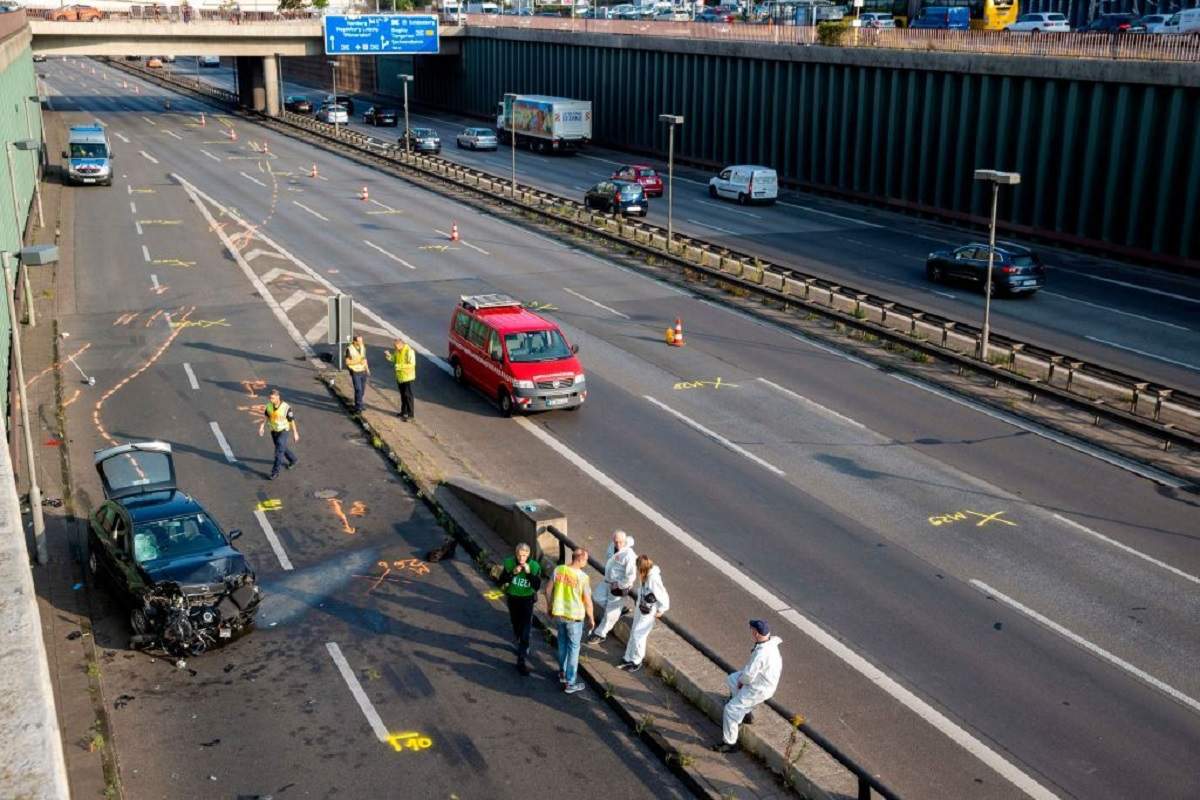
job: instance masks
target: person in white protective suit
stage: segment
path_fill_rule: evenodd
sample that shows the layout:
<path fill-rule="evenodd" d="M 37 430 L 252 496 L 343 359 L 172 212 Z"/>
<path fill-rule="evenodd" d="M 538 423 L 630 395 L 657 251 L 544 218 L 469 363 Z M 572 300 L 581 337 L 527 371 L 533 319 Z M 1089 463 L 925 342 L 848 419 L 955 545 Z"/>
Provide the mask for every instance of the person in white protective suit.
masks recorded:
<path fill-rule="evenodd" d="M 771 635 L 768 624 L 763 620 L 751 620 L 749 623 L 755 643 L 749 661 L 741 671 L 730 674 L 726 679 L 732 696 L 724 708 L 722 727 L 723 741 L 711 748 L 718 752 L 736 752 L 739 727 L 743 722 L 753 724 L 753 708 L 771 698 L 777 689 L 782 670 L 782 659 L 779 649 L 781 641 L 778 637 Z"/>
<path fill-rule="evenodd" d="M 634 539 L 621 530 L 616 530 L 613 534 L 612 540 L 606 552 L 606 562 L 603 581 L 597 588 L 592 599 L 601 611 L 601 615 L 587 640 L 587 644 L 595 644 L 604 640 L 621 615 L 625 596 L 630 594 L 636 577 L 636 554 L 633 549 Z"/>
<path fill-rule="evenodd" d="M 625 654 L 618 668 L 632 672 L 640 671 L 645 654 L 647 639 L 657 620 L 669 609 L 670 603 L 669 596 L 662 580 L 660 569 L 649 556 L 640 555 L 636 562 L 639 579 L 634 595 L 635 611 Z"/>

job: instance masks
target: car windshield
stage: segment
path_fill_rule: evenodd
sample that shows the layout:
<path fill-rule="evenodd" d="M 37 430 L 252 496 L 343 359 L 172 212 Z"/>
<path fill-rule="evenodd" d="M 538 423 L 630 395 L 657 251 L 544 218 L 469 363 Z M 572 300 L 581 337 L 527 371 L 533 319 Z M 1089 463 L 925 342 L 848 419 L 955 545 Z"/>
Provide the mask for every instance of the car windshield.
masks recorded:
<path fill-rule="evenodd" d="M 419 137 L 433 137 L 437 135 L 432 129 L 415 128 L 411 130 L 413 135 Z"/>
<path fill-rule="evenodd" d="M 1012 265 L 1022 267 L 1036 266 L 1037 262 L 1035 257 L 1031 255 L 1018 255 L 1011 257 L 1010 262 Z"/>
<path fill-rule="evenodd" d="M 625 184 L 620 187 L 620 195 L 625 198 L 640 197 L 643 193 L 640 185 L 632 184 Z"/>
<path fill-rule="evenodd" d="M 203 512 L 169 519 L 136 524 L 133 530 L 134 558 L 140 564 L 192 555 L 212 550 L 225 545 L 226 541 L 216 524 Z"/>
<path fill-rule="evenodd" d="M 572 353 L 561 335 L 556 329 L 505 334 L 505 345 L 511 362 L 518 363 L 558 360 L 569 357 Z"/>
<path fill-rule="evenodd" d="M 638 172 L 640 177 L 647 178 L 652 178 L 656 177 L 656 172 L 652 169 L 643 169 Z"/>
<path fill-rule="evenodd" d="M 75 159 L 82 158 L 106 158 L 106 146 L 102 143 L 72 143 L 70 146 L 70 157 Z"/>

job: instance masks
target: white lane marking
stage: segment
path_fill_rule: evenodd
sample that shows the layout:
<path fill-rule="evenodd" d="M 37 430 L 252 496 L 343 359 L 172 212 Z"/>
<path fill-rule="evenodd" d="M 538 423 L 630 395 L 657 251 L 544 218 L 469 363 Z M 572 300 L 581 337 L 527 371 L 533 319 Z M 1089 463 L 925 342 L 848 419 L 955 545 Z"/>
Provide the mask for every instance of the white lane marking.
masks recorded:
<path fill-rule="evenodd" d="M 153 288 L 156 291 L 160 290 L 160 286 L 159 281 L 156 274 L 151 274 L 150 276 Z"/>
<path fill-rule="evenodd" d="M 217 156 L 205 149 L 201 149 L 200 152 L 207 157 L 212 160 L 219 162 L 222 160 Z"/>
<path fill-rule="evenodd" d="M 1193 575 L 1127 545 L 1057 513 L 1051 513 L 1054 518 L 1077 530 L 1102 541 L 1127 553 L 1165 570 L 1193 583 L 1200 584 L 1200 577 Z"/>
<path fill-rule="evenodd" d="M 908 237 L 932 241 L 941 244 L 951 246 L 956 246 L 961 243 L 917 233 L 906 232 L 905 235 L 910 236 Z"/>
<path fill-rule="evenodd" d="M 293 570 L 293 566 L 266 515 L 263 510 L 255 509 L 253 513 L 278 560 L 282 568 L 287 571 Z"/>
<path fill-rule="evenodd" d="M 135 222 L 135 228 L 138 235 L 143 235 L 143 230 L 142 226 L 140 222 Z"/>
<path fill-rule="evenodd" d="M 211 421 L 210 427 L 226 459 L 230 463 L 236 463 L 236 459 L 225 437 L 216 421 Z"/>
<path fill-rule="evenodd" d="M 293 201 L 293 204 L 299 207 L 314 216 L 323 221 L 328 222 L 328 218 L 317 212 L 305 205 L 297 201 Z"/>
<path fill-rule="evenodd" d="M 132 195 L 132 186 L 128 184 L 127 185 L 127 194 Z"/>
<path fill-rule="evenodd" d="M 1085 338 L 1095 342 L 1131 352 L 1150 358 L 1185 368 L 1194 371 L 1200 372 L 1200 365 L 1180 361 L 1146 351 L 1113 342 L 1112 341 L 1088 335 Z"/>
<path fill-rule="evenodd" d="M 649 395 L 643 395 L 644 399 L 675 417 L 685 424 L 729 450 L 750 460 L 771 472 L 781 477 L 785 475 L 784 471 L 775 466 L 733 442 Z"/>
<path fill-rule="evenodd" d="M 742 318 L 749 322 L 766 328 L 777 333 L 782 333 L 795 340 L 828 354 L 836 356 L 862 367 L 877 371 L 881 370 L 879 366 L 870 362 L 813 339 L 780 327 L 770 322 L 759 319 L 741 310 L 704 298 L 698 298 L 701 303 Z"/>
<path fill-rule="evenodd" d="M 564 286 L 563 291 L 568 293 L 576 297 L 601 309 L 609 312 L 624 319 L 629 320 L 629 316 L 617 310 L 590 298 L 580 293 Z"/>
<path fill-rule="evenodd" d="M 829 416 L 836 418 L 844 423 L 860 429 L 867 430 L 866 426 L 859 422 L 810 399 L 763 377 L 757 377 L 758 381 L 795 400 L 811 407 Z"/>
<path fill-rule="evenodd" d="M 686 222 L 702 227 L 718 231 L 730 235 L 737 235 L 737 233 L 727 229 L 688 218 Z"/>
<path fill-rule="evenodd" d="M 1115 279 L 1102 277 L 1079 271 L 1061 267 L 1053 267 L 1054 270 L 1080 276 L 1089 279 L 1116 285 L 1194 304 L 1200 304 L 1200 297 L 1189 296 L 1170 292 Z"/>
<path fill-rule="evenodd" d="M 147 245 L 143 244 L 142 249 L 143 258 L 147 263 L 151 261 L 151 257 Z"/>
<path fill-rule="evenodd" d="M 491 256 L 489 252 L 460 238 L 458 243 L 462 245 L 477 251 L 484 255 Z M 434 232 L 449 239 L 450 237 L 450 233 L 437 229 L 434 229 Z"/>
<path fill-rule="evenodd" d="M 1183 326 L 1134 313 L 1095 303 L 1066 295 L 1043 289 L 1040 294 L 1060 298 L 1069 302 L 1077 303 L 1103 310 L 1108 312 L 1130 317 L 1184 331 L 1190 330 Z"/>
<path fill-rule="evenodd" d="M 884 225 L 877 224 L 854 218 L 818 209 L 808 206 L 782 201 L 777 201 L 778 206 L 779 205 L 800 209 L 808 212 L 830 217 L 862 226 L 879 229 L 885 229 Z"/>
<path fill-rule="evenodd" d="M 589 160 L 596 161 L 601 163 L 619 166 L 623 166 L 623 163 L 581 153 L 576 153 L 576 157 Z"/>
<path fill-rule="evenodd" d="M 327 316 L 323 316 L 318 319 L 308 331 L 304 334 L 305 340 L 311 344 L 314 344 L 324 339 L 329 329 Z"/>
<path fill-rule="evenodd" d="M 157 159 L 143 150 L 140 151 L 140 153 L 143 157 L 152 163 L 157 164 L 159 163 Z"/>
<path fill-rule="evenodd" d="M 706 205 L 722 209 L 724 212 L 741 215 L 757 219 L 761 219 L 763 218 L 759 215 L 729 207 L 725 204 L 721 204 L 710 201 L 709 200 L 697 199 L 696 202 Z"/>
<path fill-rule="evenodd" d="M 190 385 L 193 390 L 199 390 L 199 385 L 196 376 L 190 364 L 184 361 L 183 366 Z"/>
<path fill-rule="evenodd" d="M 934 293 L 946 297 L 950 299 L 956 299 L 956 295 L 951 293 L 934 289 L 930 289 Z"/>
<path fill-rule="evenodd" d="M 1127 672 L 1139 680 L 1180 702 L 1195 711 L 1200 712 L 1200 702 L 1139 668 L 1115 655 L 1014 599 L 998 591 L 982 581 L 973 578 L 969 583 L 984 594 L 1001 602 L 1055 632 L 1096 656 Z"/>
<path fill-rule="evenodd" d="M 746 574 L 745 570 L 733 565 L 576 453 L 538 425 L 523 416 L 515 421 L 531 434 L 703 560 L 826 649 L 992 769 L 1036 800 L 1055 800 L 1056 796 L 1022 772 L 1013 764 L 910 691 L 830 633 L 790 607 L 768 589 Z"/>
<path fill-rule="evenodd" d="M 182 141 L 183 137 L 182 137 L 170 130 L 164 130 L 164 133 L 177 139 Z"/>
<path fill-rule="evenodd" d="M 383 248 L 367 240 L 363 240 L 363 243 L 369 247 L 377 251 L 383 255 L 412 270 L 416 269 L 414 266 L 401 258 L 389 252 Z"/>
<path fill-rule="evenodd" d="M 298 305 L 305 300 L 310 299 L 323 302 L 328 299 L 324 296 L 302 290 L 296 290 L 279 304 L 282 310 L 289 312 Z"/>
<path fill-rule="evenodd" d="M 113 134 L 118 138 L 124 143 L 130 143 L 130 139 L 126 137 L 126 136 L 119 132 L 114 131 Z"/>
<path fill-rule="evenodd" d="M 130 209 L 131 213 L 135 215 L 137 214 L 137 210 L 136 205 L 134 201 L 130 201 Z"/>
<path fill-rule="evenodd" d="M 243 171 L 240 171 L 239 174 L 244 178 L 260 186 L 261 187 L 266 188 L 266 184 L 263 183 L 254 177 L 249 175 Z"/>
<path fill-rule="evenodd" d="M 397 210 L 388 205 L 383 203 L 376 199 L 372 198 L 368 201 L 388 211 L 393 212 Z"/>
<path fill-rule="evenodd" d="M 377 738 L 380 742 L 387 743 L 389 739 L 389 732 L 342 653 L 338 644 L 334 642 L 327 642 L 326 647 L 338 670 Z"/>
<path fill-rule="evenodd" d="M 1124 458 L 1076 440 L 1045 427 L 1032 423 L 1017 416 L 987 406 L 897 373 L 887 373 L 893 378 L 923 391 L 930 393 L 1051 441 L 1159 484 L 1179 489 L 1189 486 L 1189 483 L 1167 473 L 1153 469 L 1131 459 Z"/>
<path fill-rule="evenodd" d="M 157 123 L 155 122 L 151 119 L 145 116 L 141 116 L 142 119 L 149 124 L 153 126 L 157 126 Z"/>

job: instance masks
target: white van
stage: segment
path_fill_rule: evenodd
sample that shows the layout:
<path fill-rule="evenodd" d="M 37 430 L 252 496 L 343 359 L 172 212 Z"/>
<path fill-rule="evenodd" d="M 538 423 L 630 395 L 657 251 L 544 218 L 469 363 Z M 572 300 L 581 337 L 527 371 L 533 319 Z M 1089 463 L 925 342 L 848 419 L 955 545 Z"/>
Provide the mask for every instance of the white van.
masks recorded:
<path fill-rule="evenodd" d="M 778 195 L 778 184 L 776 171 L 767 167 L 751 165 L 737 165 L 726 167 L 716 176 L 710 179 L 709 190 L 710 197 L 735 199 L 742 205 L 752 202 L 774 204 Z"/>
<path fill-rule="evenodd" d="M 1159 33 L 1166 34 L 1186 34 L 1190 33 L 1200 35 L 1200 8 L 1180 10 L 1162 24 Z"/>
<path fill-rule="evenodd" d="M 465 11 L 470 14 L 495 15 L 500 15 L 500 8 L 495 2 L 473 2 L 466 5 Z"/>

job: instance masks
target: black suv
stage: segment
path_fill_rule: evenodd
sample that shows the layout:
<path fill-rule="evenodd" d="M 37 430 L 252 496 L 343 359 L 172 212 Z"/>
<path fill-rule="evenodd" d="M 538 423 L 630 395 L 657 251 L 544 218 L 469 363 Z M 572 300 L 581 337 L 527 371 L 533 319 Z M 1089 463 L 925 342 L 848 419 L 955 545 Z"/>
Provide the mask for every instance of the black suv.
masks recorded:
<path fill-rule="evenodd" d="M 398 114 L 396 110 L 371 106 L 363 113 L 363 123 L 368 125 L 395 127 L 398 125 Z"/>
<path fill-rule="evenodd" d="M 227 536 L 196 500 L 176 488 L 171 446 L 165 442 L 153 441 L 120 445 L 96 452 L 93 459 L 102 483 L 106 500 L 91 516 L 88 535 L 88 569 L 93 581 L 107 581 L 130 612 L 131 647 L 158 648 L 174 656 L 199 654 L 251 628 L 262 595 L 243 555 L 230 545 L 242 532 L 233 529 Z"/>
<path fill-rule="evenodd" d="M 584 197 L 584 208 L 606 212 L 645 217 L 648 212 L 648 200 L 643 186 L 636 182 L 619 180 L 607 180 L 596 184 L 587 191 Z"/>
<path fill-rule="evenodd" d="M 1033 293 L 1045 285 L 1045 269 L 1038 255 L 1028 248 L 1014 244 L 997 242 L 993 266 L 993 294 L 1004 293 L 1012 294 Z M 984 288 L 988 269 L 989 247 L 987 243 L 972 243 L 950 251 L 939 251 L 929 254 L 926 265 L 926 276 L 931 282 L 956 281 L 965 281 Z"/>

